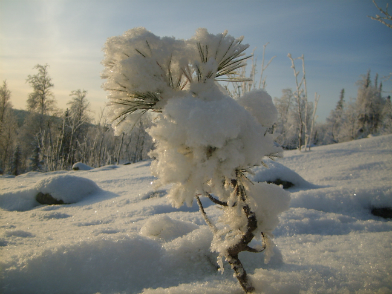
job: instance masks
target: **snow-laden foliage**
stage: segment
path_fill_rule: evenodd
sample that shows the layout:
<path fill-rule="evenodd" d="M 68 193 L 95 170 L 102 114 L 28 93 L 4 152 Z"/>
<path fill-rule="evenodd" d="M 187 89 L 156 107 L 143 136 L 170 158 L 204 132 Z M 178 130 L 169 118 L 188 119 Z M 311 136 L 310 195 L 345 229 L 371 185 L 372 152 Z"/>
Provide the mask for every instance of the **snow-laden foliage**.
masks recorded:
<path fill-rule="evenodd" d="M 241 44 L 242 38 L 236 39 L 226 33 L 215 35 L 209 34 L 206 29 L 198 29 L 195 35 L 187 41 L 166 37 L 160 38 L 143 28 L 135 28 L 126 32 L 121 36 L 109 38 L 105 46 L 105 57 L 102 64 L 106 67 L 101 76 L 107 80 L 103 86 L 109 93 L 108 99 L 115 105 L 113 114 L 117 124 L 126 119 L 132 125 L 133 120 L 148 110 L 161 111 L 168 99 L 178 95 L 183 96 L 185 92 L 190 92 L 191 84 L 213 80 L 228 74 L 234 74 L 236 69 L 245 65 L 245 61 L 249 56 L 244 57 L 243 52 L 249 46 Z"/>
<path fill-rule="evenodd" d="M 106 43 L 103 76 L 106 80 L 104 87 L 109 93 L 108 97 L 112 106 L 114 124 L 123 132 L 122 126 L 132 127 L 137 119 L 149 110 L 160 114 L 155 117 L 153 126 L 147 131 L 155 142 L 155 148 L 149 155 L 156 159 L 152 164 L 152 174 L 158 178 L 155 183 L 156 187 L 172 184 L 168 196 L 173 206 L 179 208 L 185 203 L 191 207 L 195 198 L 205 219 L 215 234 L 212 249 L 216 251 L 231 264 L 241 285 L 246 292 L 253 292 L 253 287 L 247 279 L 246 274 L 238 258 L 238 253 L 244 251 L 259 252 L 265 248 L 254 249 L 248 246 L 254 237 L 264 237 L 265 244 L 271 244 L 272 231 L 278 223 L 278 214 L 288 209 L 289 195 L 279 187 L 265 184 L 254 184 L 245 176 L 251 167 L 262 164 L 262 158 L 277 156 L 281 150 L 274 145 L 272 136 L 267 132 L 277 118 L 277 112 L 269 95 L 264 90 L 252 91 L 234 101 L 216 81 L 241 81 L 235 70 L 244 66 L 247 58 L 243 53 L 249 46 L 241 44 L 243 37 L 236 39 L 226 33 L 215 35 L 208 33 L 206 29 L 198 29 L 190 40 L 177 40 L 173 38 L 160 38 L 143 28 L 136 28 L 125 32 L 122 36 L 110 38 Z M 219 229 L 208 220 L 199 197 L 206 196 L 224 208 L 224 214 L 220 219 L 224 227 Z"/>
<path fill-rule="evenodd" d="M 238 103 L 242 106 L 255 117 L 260 124 L 265 127 L 271 126 L 277 121 L 278 113 L 276 108 L 273 103 L 271 96 L 264 90 L 260 89 L 261 90 L 256 90 L 245 93 L 245 94 L 237 99 Z"/>
<path fill-rule="evenodd" d="M 264 136 L 266 129 L 256 122 L 252 116 L 232 99 L 222 94 L 218 91 L 213 92 L 205 91 L 207 97 L 214 97 L 210 101 L 190 96 L 171 100 L 164 109 L 162 117 L 157 125 L 150 129 L 150 135 L 157 140 L 156 148 L 151 154 L 158 159 L 152 165 L 154 175 L 158 177 L 157 184 L 164 185 L 174 183 L 169 195 L 171 201 L 175 207 L 181 206 L 184 202 L 191 206 L 195 195 L 206 192 L 215 193 L 223 201 L 227 201 L 230 194 L 223 188 L 222 179 L 228 181 L 236 177 L 235 173 L 236 169 L 259 165 L 262 157 L 275 151 L 270 135 Z"/>

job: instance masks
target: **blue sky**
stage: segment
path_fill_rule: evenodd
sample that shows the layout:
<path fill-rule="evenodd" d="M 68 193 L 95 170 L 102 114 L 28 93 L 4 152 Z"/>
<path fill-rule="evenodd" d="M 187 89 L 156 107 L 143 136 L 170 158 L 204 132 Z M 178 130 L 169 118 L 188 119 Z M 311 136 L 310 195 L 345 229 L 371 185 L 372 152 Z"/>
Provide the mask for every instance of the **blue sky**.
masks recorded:
<path fill-rule="evenodd" d="M 142 26 L 159 36 L 172 36 L 185 39 L 190 38 L 198 27 L 205 27 L 212 33 L 220 33 L 227 29 L 233 37 L 245 36 L 244 43 L 250 44 L 249 53 L 256 47 L 255 54 L 260 64 L 263 45 L 269 42 L 266 51 L 266 59 L 276 56 L 265 73 L 267 77 L 267 90 L 272 97 L 280 97 L 282 88 L 296 88 L 288 52 L 297 57 L 304 53 L 309 100 L 313 100 L 315 91 L 320 95 L 318 112 L 319 121 L 324 121 L 338 101 L 340 91 L 344 87 L 346 101 L 356 97 L 357 89 L 356 82 L 370 69 L 373 80 L 377 72 L 381 79 L 392 71 L 392 30 L 368 17 L 379 13 L 371 0 L 258 0 L 208 0 L 191 1 L 183 0 L 150 1 L 100 0 L 0 0 L 0 81 L 6 80 L 12 93 L 11 101 L 15 109 L 25 109 L 27 97 L 32 88 L 25 82 L 28 75 L 37 73 L 33 68 L 37 64 L 49 64 L 49 73 L 55 86 L 53 90 L 60 108 L 65 109 L 71 90 L 84 89 L 95 113 L 106 104 L 106 94 L 101 88 L 100 74 L 103 68 L 100 63 L 103 57 L 102 47 L 108 37 L 119 35 L 131 28 Z M 392 79 L 383 81 L 384 97 L 392 92 Z M 392 1 L 377 0 L 378 5 L 383 8 Z"/>

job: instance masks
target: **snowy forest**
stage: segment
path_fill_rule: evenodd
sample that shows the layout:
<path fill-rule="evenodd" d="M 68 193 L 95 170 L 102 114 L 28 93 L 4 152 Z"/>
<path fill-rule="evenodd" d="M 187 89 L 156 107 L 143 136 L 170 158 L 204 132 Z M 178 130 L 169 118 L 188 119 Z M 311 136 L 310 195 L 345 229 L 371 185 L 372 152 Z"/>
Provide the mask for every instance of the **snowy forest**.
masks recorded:
<path fill-rule="evenodd" d="M 112 126 L 109 111 L 105 106 L 98 115 L 90 111 L 89 102 L 88 91 L 80 89 L 70 91 L 69 107 L 65 110 L 56 108 L 56 99 L 53 94 L 54 85 L 51 80 L 49 64 L 35 66 L 36 74 L 28 76 L 26 80 L 31 86 L 31 92 L 27 98 L 27 111 L 13 109 L 12 101 L 12 89 L 8 89 L 7 82 L 3 81 L 0 91 L 0 173 L 17 175 L 30 171 L 44 171 L 69 170 L 78 161 L 94 168 L 109 164 L 134 163 L 148 158 L 148 153 L 153 147 L 153 142 L 145 130 L 151 126 L 149 120 L 143 118 L 131 126 L 131 131 L 116 131 Z M 372 76 L 370 70 L 357 81 L 358 90 L 356 98 L 346 99 L 344 88 L 337 94 L 338 102 L 325 122 L 316 122 L 317 94 L 313 103 L 307 96 L 304 66 L 300 74 L 295 67 L 295 60 L 289 55 L 291 60 L 297 87 L 283 89 L 281 97 L 274 97 L 274 104 L 278 111 L 278 120 L 269 131 L 274 135 L 276 142 L 286 150 L 345 142 L 362 138 L 372 135 L 392 134 L 392 111 L 390 95 L 383 92 L 381 78 L 376 74 Z M 234 99 L 254 89 L 266 88 L 266 82 L 262 78 L 263 73 L 269 64 L 265 65 L 262 60 L 260 82 L 255 82 L 256 64 L 252 62 L 249 79 L 229 85 L 220 83 Z M 323 97 L 320 99 L 335 99 L 332 97 Z M 304 63 L 303 56 L 298 59 Z M 242 76 L 247 75 L 244 69 Z"/>
<path fill-rule="evenodd" d="M 50 171 L 71 169 L 75 162 L 82 162 L 93 167 L 99 167 L 103 165 L 117 163 L 131 163 L 146 159 L 147 153 L 152 146 L 151 141 L 146 135 L 144 121 L 140 120 L 131 134 L 122 134 L 116 137 L 106 114 L 108 110 L 104 107 L 96 120 L 90 108 L 86 90 L 78 89 L 70 92 L 69 106 L 66 110 L 56 109 L 56 100 L 52 91 L 54 86 L 49 75 L 49 65 L 36 65 L 37 75 L 28 76 L 26 81 L 31 85 L 32 91 L 27 99 L 27 111 L 14 110 L 12 104 L 12 93 L 5 80 L 1 88 L 0 125 L 0 168 L 2 173 L 16 175 L 30 171 Z"/>

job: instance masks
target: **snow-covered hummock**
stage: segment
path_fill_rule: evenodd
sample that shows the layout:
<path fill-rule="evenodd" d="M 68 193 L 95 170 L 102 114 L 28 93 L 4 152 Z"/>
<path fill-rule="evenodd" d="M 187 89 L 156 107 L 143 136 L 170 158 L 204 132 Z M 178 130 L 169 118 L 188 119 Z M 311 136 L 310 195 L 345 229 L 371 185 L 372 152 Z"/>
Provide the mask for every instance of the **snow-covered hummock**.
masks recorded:
<path fill-rule="evenodd" d="M 39 205 L 35 198 L 38 193 L 49 194 L 56 200 L 61 200 L 65 203 L 69 204 L 78 202 L 92 194 L 97 193 L 101 190 L 94 181 L 88 179 L 67 174 L 60 174 L 44 177 L 40 177 L 40 180 L 32 186 L 12 190 L 1 194 L 0 201 L 0 207 L 7 210 L 15 211 L 24 211 L 29 210 Z M 39 173 L 34 172 L 20 175 L 19 179 L 24 177 L 29 178 L 30 176 L 34 177 L 40 175 Z"/>
<path fill-rule="evenodd" d="M 227 265 L 223 275 L 217 270 L 216 261 L 217 255 L 210 251 L 212 236 L 195 204 L 191 207 L 172 208 L 166 198 L 168 186 L 155 192 L 151 183 L 155 178 L 150 175 L 150 161 L 115 168 L 111 166 L 87 171 L 66 171 L 46 173 L 29 173 L 12 178 L 0 177 L 0 293 L 104 293 L 198 293 L 237 294 L 243 292 Z M 243 252 L 240 257 L 258 293 L 278 294 L 317 293 L 392 293 L 391 265 L 392 221 L 371 215 L 371 207 L 392 207 L 392 185 L 391 181 L 392 159 L 392 135 L 312 148 L 312 152 L 285 151 L 285 157 L 277 161 L 313 185 L 303 185 L 292 190 L 290 208 L 279 216 L 280 221 L 274 232 L 274 254 L 268 264 L 264 263 L 265 253 L 258 254 Z M 38 182 L 57 175 L 81 177 L 95 182 L 100 189 L 70 205 L 37 206 L 31 207 L 23 192 L 35 188 Z M 207 212 L 215 222 L 223 213 L 207 200 L 201 198 Z M 9 209 L 15 200 L 28 210 L 20 211 Z M 61 192 L 68 187 L 59 184 L 54 190 Z M 85 183 L 79 182 L 75 189 L 82 189 Z M 256 241 L 253 247 L 261 244 Z"/>
<path fill-rule="evenodd" d="M 74 170 L 89 170 L 93 169 L 93 168 L 81 162 L 78 162 L 76 163 L 72 166 L 73 171 Z"/>
<path fill-rule="evenodd" d="M 303 189 L 315 188 L 315 185 L 308 182 L 300 176 L 300 175 L 277 161 L 272 160 L 267 158 L 262 160 L 268 167 L 262 166 L 258 166 L 251 169 L 253 174 L 249 175 L 249 179 L 255 182 L 274 182 L 280 180 L 292 183 L 294 186 L 289 190 L 291 191 L 296 188 Z"/>

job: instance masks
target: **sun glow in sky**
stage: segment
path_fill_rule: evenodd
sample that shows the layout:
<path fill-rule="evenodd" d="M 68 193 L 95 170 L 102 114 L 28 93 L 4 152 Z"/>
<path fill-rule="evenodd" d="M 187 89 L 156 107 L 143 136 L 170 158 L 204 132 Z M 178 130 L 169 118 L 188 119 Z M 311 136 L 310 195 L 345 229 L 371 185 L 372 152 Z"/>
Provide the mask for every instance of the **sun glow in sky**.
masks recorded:
<path fill-rule="evenodd" d="M 103 68 L 100 63 L 103 58 L 102 47 L 108 37 L 119 35 L 132 28 L 142 26 L 159 36 L 172 36 L 185 39 L 190 38 L 199 27 L 204 27 L 215 34 L 228 30 L 233 37 L 245 36 L 244 43 L 250 44 L 249 53 L 254 49 L 260 68 L 263 45 L 269 42 L 266 51 L 266 61 L 276 56 L 266 71 L 267 83 L 266 89 L 272 97 L 280 97 L 282 89 L 295 87 L 295 81 L 288 52 L 294 57 L 305 56 L 306 74 L 309 100 L 313 100 L 315 91 L 321 96 L 317 113 L 320 121 L 324 121 L 338 101 L 341 89 L 345 88 L 345 101 L 356 97 L 357 88 L 356 83 L 370 69 L 373 80 L 377 72 L 383 84 L 384 96 L 390 95 L 392 90 L 392 79 L 383 80 L 392 70 L 392 29 L 368 17 L 381 14 L 370 0 L 274 0 L 244 1 L 224 0 L 169 0 L 163 1 L 135 0 L 0 0 L 0 81 L 6 80 L 11 93 L 11 101 L 15 109 L 25 109 L 31 88 L 26 82 L 27 76 L 38 73 L 32 68 L 37 64 L 49 64 L 49 74 L 54 84 L 53 90 L 59 108 L 66 109 L 70 92 L 79 89 L 85 89 L 93 110 L 97 114 L 106 104 L 106 93 L 102 90 L 100 74 Z M 377 4 L 384 9 L 389 1 L 376 0 Z"/>

